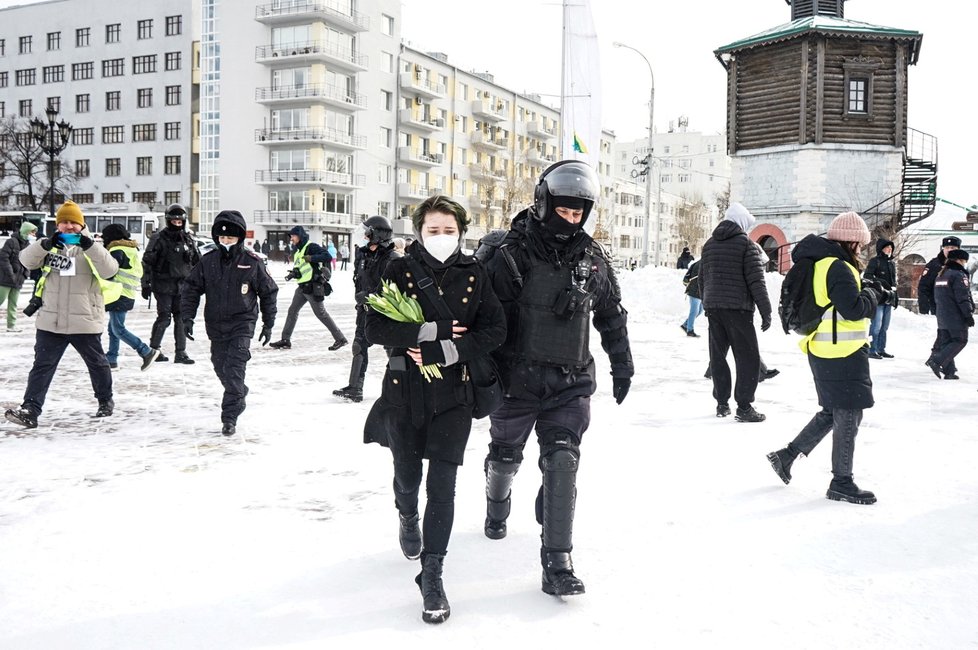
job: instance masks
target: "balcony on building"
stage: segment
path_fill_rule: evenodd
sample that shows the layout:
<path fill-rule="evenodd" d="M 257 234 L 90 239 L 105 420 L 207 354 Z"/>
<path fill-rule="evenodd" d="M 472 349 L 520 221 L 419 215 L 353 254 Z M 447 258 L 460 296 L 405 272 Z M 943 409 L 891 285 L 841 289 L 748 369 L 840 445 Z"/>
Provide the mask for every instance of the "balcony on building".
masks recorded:
<path fill-rule="evenodd" d="M 544 127 L 542 120 L 534 120 L 526 123 L 527 134 L 542 139 L 551 139 L 556 137 L 556 129 Z"/>
<path fill-rule="evenodd" d="M 435 187 L 430 187 L 408 183 L 398 183 L 397 188 L 398 197 L 403 198 L 419 200 L 424 200 L 433 195 L 442 193 L 443 189 Z"/>
<path fill-rule="evenodd" d="M 425 78 L 421 78 L 415 72 L 402 72 L 400 75 L 400 85 L 402 89 L 410 91 L 417 95 L 431 99 L 440 99 L 445 97 L 447 91 L 445 85 L 437 82 L 432 82 Z"/>
<path fill-rule="evenodd" d="M 553 156 L 549 156 L 534 149 L 527 152 L 527 159 L 529 163 L 536 166 L 545 167 L 554 164 L 556 161 Z"/>
<path fill-rule="evenodd" d="M 403 163 L 416 165 L 422 167 L 434 167 L 443 163 L 443 155 L 424 152 L 415 149 L 409 146 L 400 146 L 398 149 L 398 160 Z"/>
<path fill-rule="evenodd" d="M 273 2 L 257 5 L 255 13 L 255 19 L 263 24 L 270 25 L 286 24 L 300 21 L 319 20 L 346 31 L 355 32 L 369 31 L 369 17 L 358 12 L 345 9 L 339 5 L 344 4 L 349 7 L 349 2 L 343 3 L 324 0 L 273 0 Z"/>
<path fill-rule="evenodd" d="M 482 98 L 472 102 L 471 110 L 474 115 L 488 121 L 497 122 L 504 121 L 507 117 L 504 105 L 501 101 L 494 103 L 490 98 Z"/>
<path fill-rule="evenodd" d="M 272 228 L 279 227 L 284 229 L 299 225 L 305 227 L 321 227 L 350 232 L 362 222 L 359 215 L 355 216 L 351 214 L 320 211 L 297 211 L 257 210 L 253 214 L 253 223 Z"/>
<path fill-rule="evenodd" d="M 338 68 L 348 71 L 366 71 L 368 67 L 368 57 L 352 50 L 324 40 L 311 40 L 294 43 L 256 46 L 256 62 L 270 64 L 308 62 L 326 62 Z"/>
<path fill-rule="evenodd" d="M 399 110 L 399 121 L 401 126 L 409 127 L 430 132 L 434 132 L 443 129 L 445 125 L 444 119 L 440 118 L 426 118 L 422 115 L 416 115 L 414 109 L 408 108 L 404 108 Z"/>
<path fill-rule="evenodd" d="M 471 135 L 471 144 L 474 148 L 493 151 L 500 151 L 509 147 L 509 141 L 507 138 L 500 136 L 494 136 L 490 133 L 486 133 L 478 131 Z"/>
<path fill-rule="evenodd" d="M 293 186 L 314 185 L 347 188 L 361 188 L 366 186 L 366 176 L 322 169 L 278 170 L 272 169 L 270 170 L 255 170 L 255 182 L 262 185 L 285 186 Z"/>
<path fill-rule="evenodd" d="M 481 180 L 498 182 L 505 181 L 506 177 L 505 171 L 490 168 L 481 163 L 470 163 L 469 168 L 470 174 L 472 178 Z"/>
<path fill-rule="evenodd" d="M 335 148 L 351 150 L 366 149 L 366 137 L 342 132 L 336 129 L 328 128 L 307 128 L 303 129 L 255 129 L 255 143 L 267 145 L 286 144 L 328 144 Z"/>
<path fill-rule="evenodd" d="M 344 88 L 330 84 L 307 84 L 300 86 L 285 86 L 256 88 L 255 98 L 257 102 L 269 105 L 273 104 L 298 103 L 307 104 L 311 102 L 321 103 L 349 110 L 361 110 L 367 107 L 365 95 L 349 92 Z"/>
<path fill-rule="evenodd" d="M 487 200 L 485 193 L 477 192 L 471 192 L 468 197 L 470 209 L 481 208 L 486 208 L 487 204 L 490 210 L 494 212 L 502 212 L 504 205 L 504 199 L 495 199 Z"/>

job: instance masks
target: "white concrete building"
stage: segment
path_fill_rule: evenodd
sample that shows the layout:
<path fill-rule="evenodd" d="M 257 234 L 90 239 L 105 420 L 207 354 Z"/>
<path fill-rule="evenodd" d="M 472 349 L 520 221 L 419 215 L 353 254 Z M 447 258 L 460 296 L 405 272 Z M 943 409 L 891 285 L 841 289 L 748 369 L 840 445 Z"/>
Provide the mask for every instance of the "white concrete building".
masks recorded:
<path fill-rule="evenodd" d="M 70 144 L 60 157 L 77 179 L 69 194 L 78 204 L 95 205 L 140 203 L 152 208 L 171 203 L 192 204 L 198 161 L 193 132 L 197 98 L 195 59 L 199 29 L 199 3 L 192 0 L 160 0 L 150 3 L 120 3 L 109 0 L 52 0 L 0 9 L 0 117 L 16 117 L 26 128 L 28 119 L 37 116 L 46 121 L 45 109 L 52 105 L 74 129 Z M 12 207 L 24 204 L 10 178 L 0 181 L 0 203 Z"/>

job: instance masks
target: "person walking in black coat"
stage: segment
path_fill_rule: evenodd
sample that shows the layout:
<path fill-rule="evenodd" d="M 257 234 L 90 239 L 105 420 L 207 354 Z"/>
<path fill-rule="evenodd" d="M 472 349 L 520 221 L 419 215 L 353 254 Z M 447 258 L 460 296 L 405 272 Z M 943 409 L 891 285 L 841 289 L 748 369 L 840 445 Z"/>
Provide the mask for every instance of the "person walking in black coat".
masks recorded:
<path fill-rule="evenodd" d="M 29 246 L 28 237 L 32 236 L 37 230 L 36 226 L 26 220 L 21 226 L 4 244 L 0 252 L 0 307 L 6 302 L 6 326 L 8 332 L 13 333 L 21 331 L 16 328 L 17 309 L 20 290 L 30 274 L 29 270 L 19 261 L 20 252 Z"/>
<path fill-rule="evenodd" d="M 383 273 L 391 260 L 402 256 L 395 252 L 392 237 L 392 225 L 387 218 L 380 216 L 372 216 L 364 221 L 364 235 L 367 245 L 357 248 L 353 278 L 355 290 L 356 312 L 356 327 L 352 349 L 352 359 L 348 386 L 332 391 L 334 395 L 355 402 L 362 402 L 363 394 L 362 390 L 368 363 L 368 349 L 370 344 L 366 337 L 367 295 L 380 291 Z"/>
<path fill-rule="evenodd" d="M 443 565 L 453 524 L 456 475 L 463 458 L 473 419 L 474 394 L 466 361 L 491 352 L 505 340 L 505 318 L 485 271 L 475 259 L 459 250 L 469 221 L 464 208 L 448 197 L 437 195 L 423 201 L 411 216 L 418 239 L 408 248 L 406 257 L 390 260 L 382 277 L 419 303 L 427 322 L 422 324 L 397 322 L 371 309 L 366 316 L 366 340 L 390 348 L 390 357 L 383 381 L 382 394 L 371 409 L 364 426 L 365 443 L 376 442 L 389 447 L 394 459 L 394 495 L 400 523 L 399 540 L 402 551 L 408 559 L 421 558 L 421 572 L 416 580 L 423 596 L 423 621 L 437 624 L 447 619 L 451 611 L 442 582 Z M 454 320 L 442 318 L 430 295 L 424 291 L 423 273 L 433 283 Z M 428 460 L 426 488 L 427 501 L 419 531 L 419 495 L 424 459 Z M 432 363 L 440 365 L 442 378 L 425 381 L 418 367 Z"/>
<path fill-rule="evenodd" d="M 947 236 L 942 239 L 941 249 L 936 257 L 932 258 L 926 265 L 918 281 L 917 293 L 918 299 L 918 311 L 922 314 L 936 315 L 936 306 L 934 300 L 934 285 L 937 275 L 944 266 L 949 252 L 961 248 L 961 239 L 956 236 Z"/>
<path fill-rule="evenodd" d="M 250 347 L 261 308 L 262 326 L 259 338 L 263 345 L 269 343 L 277 311 L 276 303 L 278 288 L 261 259 L 244 246 L 246 223 L 239 211 L 227 210 L 216 215 L 212 228 L 212 236 L 219 248 L 206 253 L 183 284 L 181 296 L 181 311 L 185 319 L 181 325 L 187 337 L 193 340 L 193 327 L 201 296 L 206 296 L 204 315 L 206 333 L 211 342 L 211 361 L 224 390 L 221 408 L 222 432 L 225 436 L 235 435 L 237 419 L 245 409 L 249 390 L 245 383 L 246 366 L 251 357 Z"/>
<path fill-rule="evenodd" d="M 956 372 L 955 358 L 968 344 L 968 328 L 975 326 L 974 305 L 967 272 L 965 268 L 969 255 L 967 251 L 957 249 L 948 252 L 946 263 L 936 276 L 934 286 L 934 302 L 938 323 L 937 348 L 925 363 L 939 379 L 943 373 L 943 379 L 954 380 L 959 378 Z"/>
<path fill-rule="evenodd" d="M 762 250 L 746 235 L 756 219 L 741 203 L 732 202 L 724 217 L 704 246 L 700 260 L 699 286 L 709 325 L 710 369 L 714 386 L 713 395 L 717 402 L 716 417 L 724 417 L 730 414 L 731 376 L 725 355 L 732 349 L 736 366 L 736 383 L 733 393 L 737 403 L 736 420 L 746 422 L 760 422 L 766 418 L 752 406 L 761 368 L 757 337 L 753 322 L 755 305 L 762 318 L 761 330 L 766 331 L 771 325 L 772 309 L 764 278 L 765 263 Z"/>
<path fill-rule="evenodd" d="M 695 332 L 694 327 L 695 319 L 703 312 L 703 308 L 698 279 L 700 264 L 701 262 L 697 261 L 688 266 L 687 273 L 683 276 L 683 281 L 685 288 L 685 293 L 689 300 L 690 307 L 687 320 L 682 323 L 681 327 L 689 337 L 700 337 Z"/>
<path fill-rule="evenodd" d="M 886 290 L 895 291 L 897 286 L 896 267 L 893 261 L 894 243 L 882 237 L 876 241 L 876 257 L 870 260 L 864 273 L 864 279 Z M 873 317 L 870 331 L 871 341 L 869 355 L 871 359 L 891 358 L 895 356 L 886 352 L 887 333 L 894 305 L 880 303 Z"/>
<path fill-rule="evenodd" d="M 690 251 L 688 247 L 684 247 L 680 256 L 677 261 L 677 269 L 688 269 L 694 258 Z"/>
<path fill-rule="evenodd" d="M 173 319 L 175 323 L 174 330 L 175 352 L 174 363 L 189 364 L 195 363 L 186 352 L 186 338 L 183 330 L 180 295 L 183 282 L 200 259 L 198 248 L 193 237 L 186 229 L 186 211 L 178 204 L 171 204 L 165 212 L 166 227 L 151 236 L 143 256 L 144 273 L 141 281 L 142 297 L 148 300 L 151 295 L 156 298 L 157 316 L 151 330 L 150 348 L 161 349 L 164 334 Z M 161 353 L 155 360 L 161 362 L 169 361 L 168 357 Z"/>
<path fill-rule="evenodd" d="M 837 216 L 831 223 L 825 238 L 809 235 L 793 249 L 792 258 L 795 263 L 810 258 L 814 263 L 813 290 L 816 304 L 826 308 L 817 329 L 800 341 L 802 350 L 807 353 L 821 409 L 786 447 L 767 455 L 774 470 L 786 485 L 791 481 L 791 466 L 799 455 L 809 455 L 829 431 L 833 431 L 832 466 L 833 477 L 826 495 L 827 499 L 858 504 L 873 504 L 877 499 L 872 492 L 859 489 L 852 479 L 854 443 L 864 411 L 874 405 L 868 353 L 868 320 L 875 312 L 878 303 L 892 298 L 892 290 L 861 287 L 859 250 L 870 242 L 870 235 L 864 220 L 856 212 L 847 212 Z"/>

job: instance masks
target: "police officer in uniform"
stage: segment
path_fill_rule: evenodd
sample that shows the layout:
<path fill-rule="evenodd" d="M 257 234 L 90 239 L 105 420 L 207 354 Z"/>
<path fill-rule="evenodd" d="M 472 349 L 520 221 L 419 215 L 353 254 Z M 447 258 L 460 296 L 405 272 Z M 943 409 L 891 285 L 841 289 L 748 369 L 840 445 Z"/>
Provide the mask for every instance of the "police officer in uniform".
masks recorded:
<path fill-rule="evenodd" d="M 356 402 L 362 401 L 363 395 L 362 388 L 368 364 L 368 348 L 370 344 L 365 337 L 365 328 L 367 309 L 365 302 L 367 296 L 380 290 L 382 276 L 390 260 L 402 256 L 395 252 L 392 237 L 392 226 L 389 220 L 382 216 L 373 216 L 363 222 L 363 244 L 356 248 L 353 279 L 355 287 L 356 313 L 356 329 L 353 342 L 351 368 L 348 386 L 332 391 L 334 395 Z"/>
<path fill-rule="evenodd" d="M 533 206 L 518 214 L 498 249 L 484 241 L 478 256 L 484 261 L 507 317 L 507 338 L 496 354 L 506 391 L 505 403 L 491 416 L 489 453 L 485 463 L 487 482 L 487 514 L 484 533 L 493 540 L 505 537 L 512 483 L 523 459 L 523 448 L 535 426 L 540 449 L 540 466 L 543 476 L 536 504 L 537 519 L 542 525 L 543 592 L 560 596 L 584 593 L 584 583 L 575 575 L 571 559 L 573 519 L 576 495 L 576 478 L 582 437 L 590 421 L 590 396 L 597 390 L 594 361 L 589 352 L 589 332 L 592 319 L 610 360 L 614 398 L 620 405 L 630 388 L 633 366 L 627 330 L 627 313 L 621 305 L 618 283 L 603 251 L 582 228 L 599 196 L 599 181 L 593 169 L 583 162 L 568 160 L 555 163 L 542 174 L 535 188 Z"/>
<path fill-rule="evenodd" d="M 235 434 L 237 419 L 245 409 L 248 389 L 244 382 L 247 361 L 251 359 L 250 346 L 260 309 L 263 325 L 258 339 L 265 345 L 269 342 L 277 311 L 276 303 L 278 288 L 261 259 L 243 244 L 247 228 L 243 216 L 237 211 L 221 211 L 216 217 L 212 227 L 212 236 L 218 248 L 206 254 L 184 282 L 181 297 L 181 311 L 185 318 L 181 329 L 193 341 L 193 327 L 201 296 L 206 295 L 204 314 L 206 332 L 211 342 L 211 359 L 216 373 L 224 388 L 221 416 L 224 436 Z"/>
<path fill-rule="evenodd" d="M 195 240 L 186 229 L 186 211 L 178 204 L 171 204 L 165 212 L 166 227 L 152 235 L 143 256 L 144 273 L 141 281 L 142 297 L 148 300 L 151 294 L 156 298 L 157 317 L 152 327 L 150 348 L 161 349 L 163 337 L 172 320 L 176 322 L 174 329 L 175 352 L 174 363 L 191 364 L 195 362 L 186 354 L 186 338 L 181 324 L 180 295 L 183 282 L 200 259 L 199 252 Z M 156 360 L 162 362 L 170 360 L 161 353 Z"/>

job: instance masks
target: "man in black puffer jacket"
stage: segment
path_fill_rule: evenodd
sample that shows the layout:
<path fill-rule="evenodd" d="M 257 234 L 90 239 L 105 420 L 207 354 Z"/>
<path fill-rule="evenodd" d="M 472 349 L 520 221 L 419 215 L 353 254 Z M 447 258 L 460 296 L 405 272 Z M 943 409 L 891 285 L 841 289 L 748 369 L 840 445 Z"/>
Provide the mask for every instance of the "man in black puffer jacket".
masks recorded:
<path fill-rule="evenodd" d="M 730 415 L 731 374 L 726 359 L 727 351 L 733 349 L 737 375 L 734 396 L 737 403 L 736 420 L 748 422 L 760 422 L 766 418 L 752 407 L 758 380 L 760 358 L 756 332 L 753 323 L 755 304 L 762 317 L 761 330 L 766 331 L 771 325 L 772 309 L 764 278 L 765 261 L 762 250 L 746 235 L 756 219 L 741 203 L 730 203 L 725 216 L 704 246 L 700 260 L 699 286 L 709 325 L 710 362 L 718 417 Z"/>
<path fill-rule="evenodd" d="M 894 243 L 880 236 L 875 245 L 877 254 L 868 264 L 862 276 L 874 286 L 891 291 L 897 289 L 896 268 L 893 261 Z M 886 352 L 887 333 L 894 305 L 880 303 L 873 317 L 870 330 L 871 340 L 869 355 L 871 359 L 893 358 L 893 355 Z"/>

